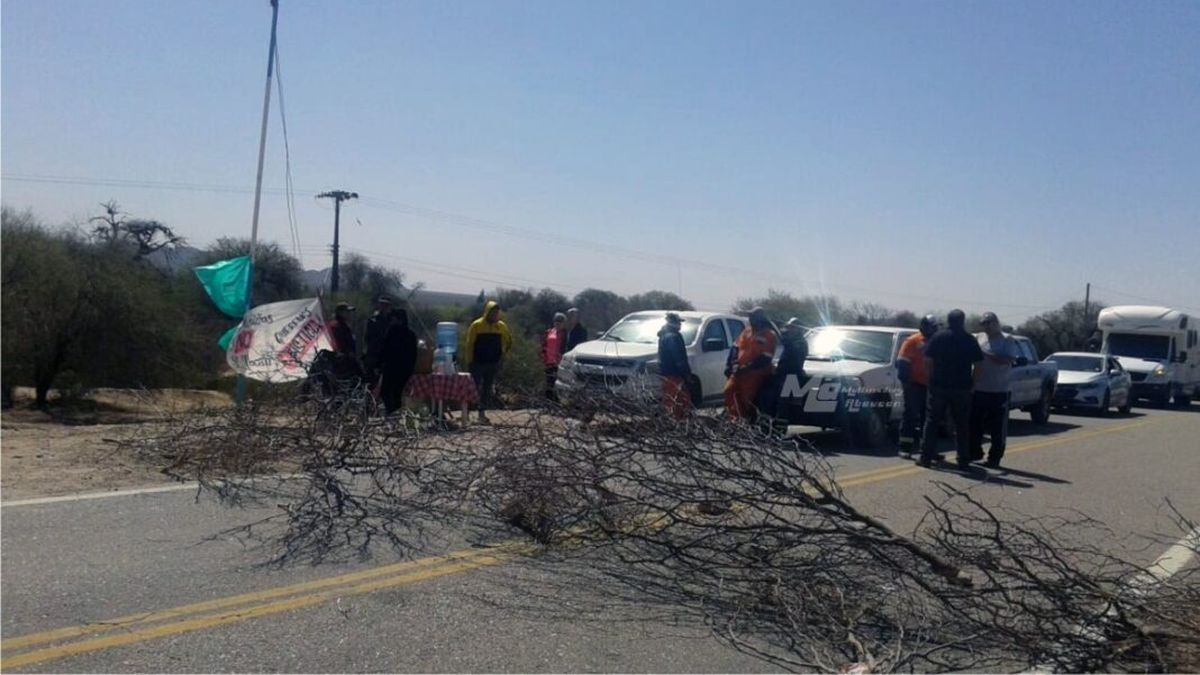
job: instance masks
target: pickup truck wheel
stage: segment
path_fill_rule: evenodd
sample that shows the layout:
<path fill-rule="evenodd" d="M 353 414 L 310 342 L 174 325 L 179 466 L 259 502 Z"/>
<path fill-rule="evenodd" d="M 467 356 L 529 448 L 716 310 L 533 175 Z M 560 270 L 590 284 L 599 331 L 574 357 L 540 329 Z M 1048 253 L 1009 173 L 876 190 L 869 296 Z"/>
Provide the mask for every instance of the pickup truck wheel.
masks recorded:
<path fill-rule="evenodd" d="M 1178 407 L 1186 407 L 1190 405 L 1191 396 L 1186 396 L 1181 386 L 1174 391 L 1174 404 Z"/>
<path fill-rule="evenodd" d="M 888 445 L 888 428 L 884 413 L 878 410 L 862 410 L 851 419 L 851 435 L 855 444 L 867 448 L 880 448 Z"/>
<path fill-rule="evenodd" d="M 1030 411 L 1032 422 L 1041 426 L 1049 421 L 1052 393 L 1050 388 L 1044 388 L 1040 400 Z"/>

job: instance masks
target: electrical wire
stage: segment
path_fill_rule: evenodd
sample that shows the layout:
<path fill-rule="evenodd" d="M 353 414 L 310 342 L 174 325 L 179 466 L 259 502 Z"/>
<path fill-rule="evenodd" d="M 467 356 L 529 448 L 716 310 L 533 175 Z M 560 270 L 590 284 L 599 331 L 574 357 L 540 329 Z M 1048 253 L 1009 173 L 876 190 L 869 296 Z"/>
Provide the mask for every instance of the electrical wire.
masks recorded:
<path fill-rule="evenodd" d="M 278 42 L 276 40 L 274 65 L 279 103 L 279 110 L 284 149 L 285 169 L 285 201 L 287 209 L 289 227 L 294 255 L 299 258 L 301 245 L 295 211 L 295 193 L 290 162 L 290 146 L 284 96 Z"/>

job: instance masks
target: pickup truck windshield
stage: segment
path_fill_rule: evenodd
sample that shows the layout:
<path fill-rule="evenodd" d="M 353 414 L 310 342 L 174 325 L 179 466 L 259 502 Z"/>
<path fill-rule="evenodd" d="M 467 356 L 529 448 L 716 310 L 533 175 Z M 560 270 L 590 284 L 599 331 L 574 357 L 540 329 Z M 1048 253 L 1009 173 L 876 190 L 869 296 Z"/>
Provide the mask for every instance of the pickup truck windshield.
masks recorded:
<path fill-rule="evenodd" d="M 894 334 L 885 332 L 830 328 L 818 328 L 808 334 L 809 350 L 808 359 L 829 361 L 834 360 L 854 360 L 875 363 L 885 363 L 891 361 Z"/>
<path fill-rule="evenodd" d="M 658 343 L 658 331 L 666 324 L 663 316 L 628 316 L 620 321 L 607 331 L 601 339 L 621 342 L 644 343 Z M 680 331 L 685 345 L 693 342 L 700 325 L 699 320 L 685 317 Z"/>
<path fill-rule="evenodd" d="M 1147 359 L 1164 360 L 1169 358 L 1170 337 L 1166 336 L 1137 334 L 1110 333 L 1107 338 L 1107 350 L 1111 355 Z"/>
<path fill-rule="evenodd" d="M 1045 360 L 1055 363 L 1060 371 L 1099 373 L 1103 371 L 1103 359 L 1099 357 L 1077 356 L 1064 356 L 1052 355 Z"/>

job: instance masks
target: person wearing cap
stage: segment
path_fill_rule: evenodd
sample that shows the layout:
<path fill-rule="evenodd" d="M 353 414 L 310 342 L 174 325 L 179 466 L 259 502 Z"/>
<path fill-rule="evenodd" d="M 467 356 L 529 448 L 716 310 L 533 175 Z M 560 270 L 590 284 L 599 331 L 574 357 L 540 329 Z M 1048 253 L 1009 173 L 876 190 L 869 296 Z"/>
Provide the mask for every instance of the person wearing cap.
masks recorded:
<path fill-rule="evenodd" d="M 560 362 L 564 353 L 567 335 L 566 326 L 567 318 L 564 313 L 558 312 L 553 315 L 552 325 L 544 334 L 542 342 L 542 358 L 545 374 L 545 397 L 552 401 L 556 401 L 557 397 L 554 389 Z"/>
<path fill-rule="evenodd" d="M 682 320 L 679 314 L 668 311 L 665 323 L 658 333 L 658 369 L 662 382 L 662 402 L 667 413 L 677 419 L 685 418 L 691 410 L 692 404 L 690 392 L 687 384 L 692 374 L 681 332 Z"/>
<path fill-rule="evenodd" d="M 387 294 L 381 294 L 376 298 L 374 314 L 367 320 L 365 331 L 365 349 L 363 360 L 368 380 L 373 383 L 377 383 L 380 373 L 379 369 L 383 355 L 384 343 L 387 331 L 391 321 L 390 315 L 393 311 L 392 299 Z"/>
<path fill-rule="evenodd" d="M 736 420 L 753 421 L 757 413 L 754 402 L 758 392 L 771 375 L 774 355 L 777 344 L 777 335 L 762 307 L 756 307 L 748 315 L 749 324 L 738 337 L 729 354 L 725 373 L 728 378 L 724 390 L 725 407 L 730 416 Z"/>
<path fill-rule="evenodd" d="M 921 319 L 918 332 L 908 337 L 902 344 L 897 357 L 896 366 L 903 389 L 904 412 L 899 439 L 901 454 L 906 456 L 914 453 L 917 449 L 917 442 L 924 425 L 926 414 L 927 392 L 929 380 L 925 365 L 924 350 L 928 341 L 939 329 L 939 322 L 934 315 L 930 314 Z"/>
<path fill-rule="evenodd" d="M 1009 381 L 1011 368 L 1020 355 L 1016 341 L 1001 330 L 999 319 L 994 312 L 983 313 L 980 324 L 984 331 L 975 336 L 985 357 L 975 367 L 970 423 L 970 439 L 971 459 L 975 461 L 984 459 L 982 444 L 984 432 L 988 434 L 990 442 L 986 465 L 991 468 L 998 468 L 1005 451 L 1009 400 Z"/>
<path fill-rule="evenodd" d="M 973 381 L 973 365 L 985 359 L 979 343 L 965 328 L 965 313 L 956 308 L 947 315 L 947 327 L 934 334 L 925 347 L 925 367 L 929 377 L 926 417 L 922 437 L 921 454 L 917 462 L 921 466 L 929 468 L 938 456 L 937 438 L 940 425 L 948 411 L 954 422 L 957 462 L 959 469 L 968 469 L 971 461 L 969 442 L 969 422 Z"/>
<path fill-rule="evenodd" d="M 809 348 L 805 334 L 807 329 L 803 326 L 798 318 L 793 317 L 786 322 L 781 330 L 780 341 L 782 348 L 780 358 L 770 382 L 762 387 L 756 401 L 758 409 L 772 415 L 772 432 L 782 435 L 786 432 L 787 420 L 779 415 L 779 401 L 784 390 L 788 385 L 789 378 L 796 378 L 796 382 L 789 388 L 795 392 L 807 379 L 804 373 L 804 365 L 807 358 Z"/>

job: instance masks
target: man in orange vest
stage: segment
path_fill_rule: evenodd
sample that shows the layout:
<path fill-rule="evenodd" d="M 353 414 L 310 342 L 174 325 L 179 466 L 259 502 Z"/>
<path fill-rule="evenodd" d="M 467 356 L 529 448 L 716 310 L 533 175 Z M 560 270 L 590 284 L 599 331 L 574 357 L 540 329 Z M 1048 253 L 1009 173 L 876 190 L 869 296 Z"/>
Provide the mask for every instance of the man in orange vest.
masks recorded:
<path fill-rule="evenodd" d="M 899 351 L 896 363 L 898 376 L 903 386 L 904 412 L 900 435 L 900 451 L 902 455 L 911 455 L 915 450 L 924 426 L 926 409 L 927 389 L 929 380 L 924 357 L 924 351 L 927 340 L 940 328 L 937 318 L 932 315 L 927 315 L 920 321 L 919 332 L 906 338 Z"/>
<path fill-rule="evenodd" d="M 761 306 L 757 307 L 749 313 L 749 324 L 738 337 L 730 352 L 728 364 L 725 373 L 728 379 L 724 389 L 725 407 L 732 418 L 752 421 L 757 414 L 753 403 L 759 390 L 772 374 L 774 355 L 779 338 Z"/>

